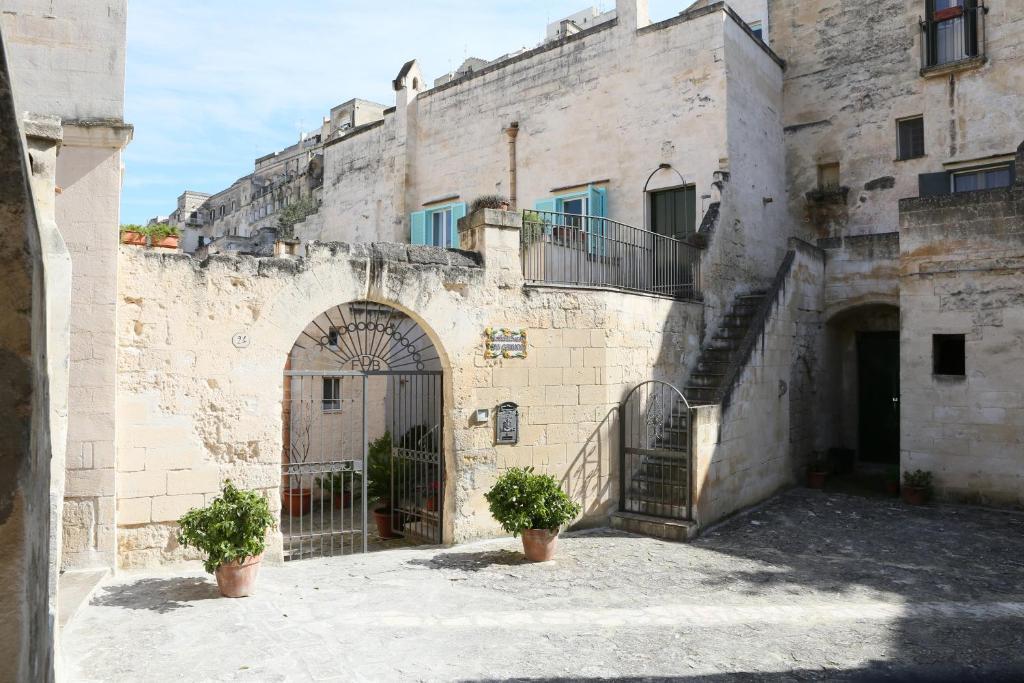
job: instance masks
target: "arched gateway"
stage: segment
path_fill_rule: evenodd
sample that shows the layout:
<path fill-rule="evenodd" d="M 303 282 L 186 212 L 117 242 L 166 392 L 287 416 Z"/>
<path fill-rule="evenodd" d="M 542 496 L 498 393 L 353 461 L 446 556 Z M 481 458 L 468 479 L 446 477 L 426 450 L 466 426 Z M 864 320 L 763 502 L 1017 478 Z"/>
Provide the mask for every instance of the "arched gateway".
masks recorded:
<path fill-rule="evenodd" d="M 354 553 L 400 545 L 442 542 L 444 498 L 443 419 L 443 374 L 440 356 L 428 334 L 410 317 L 389 305 L 368 301 L 356 301 L 326 310 L 304 329 L 291 350 L 285 373 L 283 411 L 282 505 L 281 524 L 286 559 Z"/>

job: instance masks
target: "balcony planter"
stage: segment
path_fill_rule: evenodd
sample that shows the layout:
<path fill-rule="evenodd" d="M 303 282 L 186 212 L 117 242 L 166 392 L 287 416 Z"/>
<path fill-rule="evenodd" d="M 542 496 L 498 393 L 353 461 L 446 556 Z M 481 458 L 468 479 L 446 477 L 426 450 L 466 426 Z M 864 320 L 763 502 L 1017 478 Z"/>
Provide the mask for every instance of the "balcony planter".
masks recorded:
<path fill-rule="evenodd" d="M 127 230 L 120 233 L 120 240 L 122 244 L 137 246 L 146 246 L 146 236 L 139 232 L 132 230 Z"/>
<path fill-rule="evenodd" d="M 154 237 L 151 245 L 156 248 L 178 249 L 180 240 L 179 235 L 168 235 L 168 236 L 158 239 Z"/>

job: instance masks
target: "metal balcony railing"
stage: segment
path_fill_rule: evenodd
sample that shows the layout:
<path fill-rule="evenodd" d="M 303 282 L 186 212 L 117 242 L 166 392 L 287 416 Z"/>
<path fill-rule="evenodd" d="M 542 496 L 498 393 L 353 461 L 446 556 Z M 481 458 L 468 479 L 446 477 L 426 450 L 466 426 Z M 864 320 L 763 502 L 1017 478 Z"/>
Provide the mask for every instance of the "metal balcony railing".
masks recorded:
<path fill-rule="evenodd" d="M 958 63 L 985 58 L 986 54 L 985 35 L 985 18 L 988 10 L 981 1 L 976 4 L 968 2 L 968 6 L 954 7 L 936 12 L 920 22 L 922 33 L 921 47 L 922 51 L 922 71 L 949 66 L 954 66 Z"/>
<path fill-rule="evenodd" d="M 521 252 L 524 279 L 529 283 L 617 288 L 623 290 L 656 294 L 681 299 L 700 299 L 699 282 L 700 250 L 689 243 L 600 217 L 527 210 L 524 214 L 521 236 Z"/>

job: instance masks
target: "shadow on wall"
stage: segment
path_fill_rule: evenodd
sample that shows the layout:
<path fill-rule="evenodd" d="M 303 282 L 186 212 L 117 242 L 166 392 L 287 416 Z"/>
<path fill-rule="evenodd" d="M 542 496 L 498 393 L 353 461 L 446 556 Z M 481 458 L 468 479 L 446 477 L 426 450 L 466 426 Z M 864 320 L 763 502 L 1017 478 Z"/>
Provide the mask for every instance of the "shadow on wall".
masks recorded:
<path fill-rule="evenodd" d="M 618 456 L 614 446 L 617 442 L 617 410 L 612 408 L 602 417 L 568 467 L 561 480 L 562 487 L 571 498 L 582 506 L 584 519 L 599 520 L 603 525 L 605 516 L 615 507 L 617 496 L 611 496 L 613 480 Z M 581 526 L 588 526 L 585 520 Z"/>

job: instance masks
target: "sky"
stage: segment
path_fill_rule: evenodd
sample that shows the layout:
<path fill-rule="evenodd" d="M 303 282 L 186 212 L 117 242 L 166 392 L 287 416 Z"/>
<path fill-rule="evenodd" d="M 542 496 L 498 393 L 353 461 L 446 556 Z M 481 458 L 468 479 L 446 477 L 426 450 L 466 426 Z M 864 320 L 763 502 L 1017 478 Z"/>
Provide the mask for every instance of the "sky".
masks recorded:
<path fill-rule="evenodd" d="M 331 107 L 356 97 L 393 106 L 392 80 L 406 60 L 417 58 L 428 82 L 456 68 L 468 55 L 488 59 L 542 42 L 546 25 L 589 6 L 613 10 L 615 0 L 175 0 L 133 0 L 129 3 L 126 80 L 126 120 L 135 126 L 134 138 L 124 154 L 125 173 L 121 223 L 144 223 L 150 218 L 169 214 L 184 189 L 214 193 L 252 171 L 254 159 L 295 143 L 301 130 L 316 131 Z M 650 0 L 651 16 L 655 21 L 672 16 L 691 3 L 687 0 Z"/>

